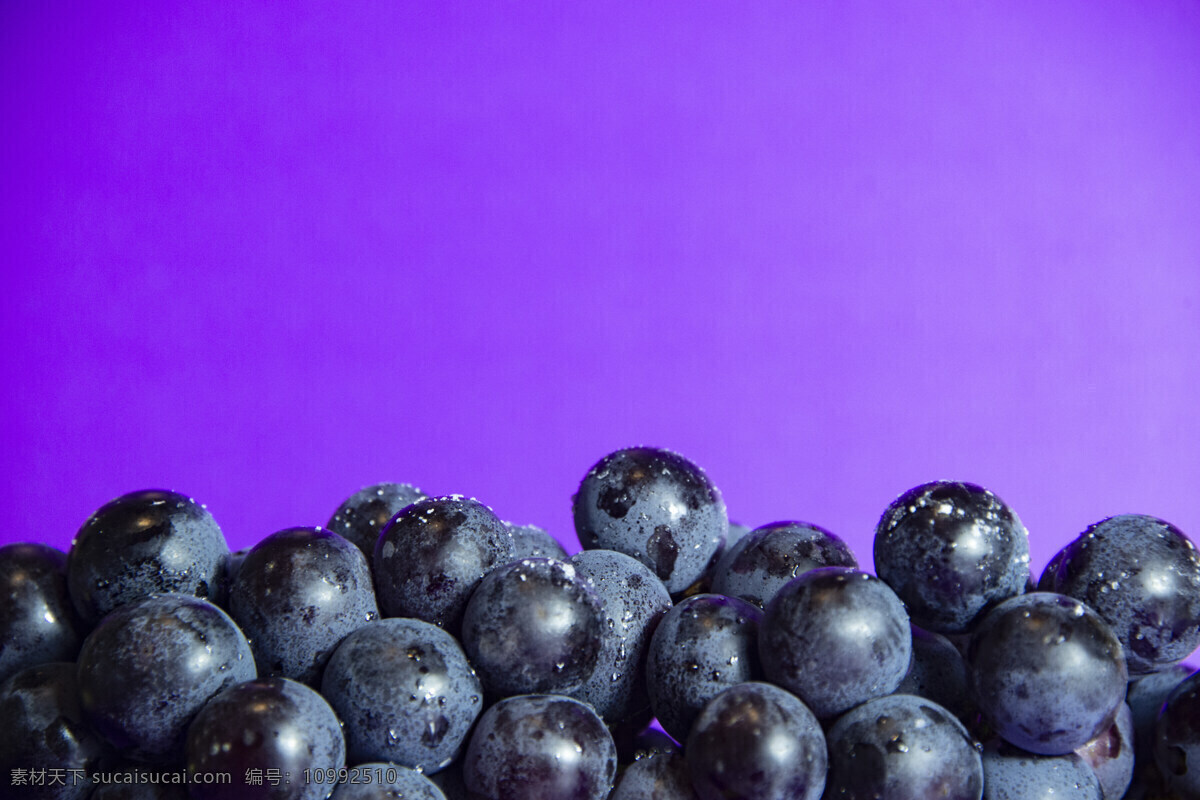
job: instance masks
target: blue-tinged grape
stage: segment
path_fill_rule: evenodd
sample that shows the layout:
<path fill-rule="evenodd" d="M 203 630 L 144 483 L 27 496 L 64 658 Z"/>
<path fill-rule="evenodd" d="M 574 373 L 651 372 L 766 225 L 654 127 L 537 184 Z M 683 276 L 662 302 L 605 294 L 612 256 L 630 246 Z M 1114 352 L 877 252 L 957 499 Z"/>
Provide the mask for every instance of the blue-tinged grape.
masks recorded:
<path fill-rule="evenodd" d="M 877 526 L 874 545 L 874 558 L 877 575 L 892 587 L 907 607 L 915 625 L 939 633 L 961 633 L 969 630 L 992 605 L 1024 592 L 1029 576 L 1028 534 L 1016 514 L 994 494 L 974 484 L 958 482 L 933 482 L 910 489 L 886 508 Z"/>
<path fill-rule="evenodd" d="M 223 604 L 227 587 L 226 564 L 230 552 L 221 530 L 207 509 L 184 495 L 169 491 L 149 490 L 126 494 L 101 507 L 79 530 L 67 558 L 68 585 L 74 605 L 85 622 L 93 623 L 118 606 L 159 593 L 183 593 Z"/>
<path fill-rule="evenodd" d="M 510 523 L 504 523 L 514 539 L 514 550 L 511 560 L 520 560 L 526 558 L 550 558 L 565 561 L 568 557 L 564 548 L 543 529 L 534 525 L 514 525 Z"/>
<path fill-rule="evenodd" d="M 980 755 L 965 727 L 947 709 L 925 698 L 909 695 L 892 695 L 871 700 L 842 715 L 828 732 L 829 770 L 827 797 L 849 800 L 872 800 L 877 797 L 892 800 L 925 800 L 929 798 L 952 798 L 956 800 L 980 800 L 984 779 Z"/>
<path fill-rule="evenodd" d="M 1148 515 L 1121 515 L 1096 522 L 1057 555 L 1042 577 L 1041 588 L 1075 597 L 1096 611 L 1112 628 L 1124 647 L 1130 673 L 1136 676 L 1158 671 L 1183 661 L 1200 643 L 1200 555 L 1187 537 L 1173 525 Z"/>
<path fill-rule="evenodd" d="M 552 695 L 523 695 L 502 700 L 483 713 L 470 739 L 463 768 L 465 784 L 476 800 L 511 800 L 515 798 L 536 798 L 540 800 L 600 800 L 607 798 L 613 786 L 617 765 L 616 749 L 608 729 L 589 706 L 573 699 Z"/>
<path fill-rule="evenodd" d="M 225 612 L 208 601 L 182 594 L 166 594 L 123 605 L 107 615 L 85 640 L 77 664 L 77 676 L 83 712 L 93 728 L 129 757 L 147 761 L 164 761 L 180 757 L 188 723 L 210 697 L 230 685 L 256 677 L 253 655 L 242 632 Z"/>
<path fill-rule="evenodd" d="M 833 566 L 857 568 L 857 561 L 845 543 L 829 531 L 809 523 L 784 521 L 768 524 L 754 530 L 726 549 L 714 569 L 711 592 L 739 598 L 762 608 L 788 581 L 812 569 Z"/>
<path fill-rule="evenodd" d="M 423 620 L 393 618 L 371 622 L 349 634 L 336 649 L 325 670 L 321 691 L 343 722 L 350 762 L 387 761 L 431 774 L 446 766 L 458 753 L 482 708 L 482 687 L 458 642 L 442 629 Z"/>
<path fill-rule="evenodd" d="M 912 657 L 908 671 L 894 693 L 911 694 L 931 699 L 950 710 L 965 725 L 975 713 L 974 704 L 971 698 L 966 664 L 958 648 L 944 636 L 912 626 Z"/>
<path fill-rule="evenodd" d="M 642 447 L 619 450 L 599 461 L 585 476 L 573 501 L 574 522 L 579 540 L 583 548 L 617 550 L 640 560 L 658 576 L 673 596 L 681 593 L 700 580 L 725 543 L 728 526 L 727 511 L 720 493 L 700 468 L 682 456 L 663 449 Z"/>
<path fill-rule="evenodd" d="M 700 800 L 693 787 L 686 758 L 679 752 L 650 754 L 636 760 L 626 768 L 609 800 Z"/>
<path fill-rule="evenodd" d="M 421 500 L 402 511 L 387 525 L 376 544 L 375 557 L 372 564 L 379 604 L 385 616 L 418 618 L 438 625 L 455 634 L 459 632 L 463 613 L 473 591 L 491 570 L 512 560 L 515 545 L 511 533 L 489 508 L 475 500 L 452 496 Z"/>
<path fill-rule="evenodd" d="M 343 637 L 379 616 L 366 559 L 356 547 L 341 536 L 319 528 L 291 528 L 275 533 L 258 543 L 245 558 L 230 592 L 230 612 L 250 640 L 260 677 L 277 676 L 287 677 L 316 686 L 331 654 Z"/>
<path fill-rule="evenodd" d="M 87 723 L 81 709 L 75 664 L 57 662 L 34 665 L 18 672 L 0 685 L 0 796 L 35 800 L 83 800 L 91 790 L 90 774 L 108 750 L 107 744 Z M 66 776 L 61 785 L 44 783 L 36 786 L 20 781 L 16 771 L 63 770 Z"/>
<path fill-rule="evenodd" d="M 712 699 L 695 720 L 685 745 L 686 758 L 696 794 L 703 800 L 722 800 L 726 798 L 753 798 L 757 800 L 818 800 L 825 786 L 828 763 L 825 740 L 819 723 L 810 710 L 795 696 L 771 684 L 748 682 L 729 688 Z"/>
<path fill-rule="evenodd" d="M 551 559 L 526 559 L 501 566 L 486 576 L 470 598 L 462 623 L 462 643 L 486 690 L 498 696 L 537 693 L 569 693 L 582 685 L 595 670 L 600 649 L 603 618 L 601 605 L 590 581 L 578 575 L 571 564 Z"/>
<path fill-rule="evenodd" d="M 66 554 L 49 546 L 37 544 L 12 544 L 0 548 L 0 597 L 6 601 L 0 604 L 0 683 L 28 667 L 44 663 L 75 660 L 85 632 L 69 596 L 66 577 Z"/>
<path fill-rule="evenodd" d="M 385 482 L 362 488 L 345 500 L 333 514 L 326 527 L 356 545 L 364 553 L 369 563 L 373 559 L 375 546 L 386 524 L 398 513 L 409 505 L 427 497 L 423 491 L 410 484 Z"/>
<path fill-rule="evenodd" d="M 415 770 L 389 763 L 364 763 L 348 770 L 347 779 L 337 787 L 332 796 L 332 800 L 447 800 L 446 795 L 426 776 Z"/>
<path fill-rule="evenodd" d="M 187 731 L 186 747 L 188 773 L 229 773 L 234 779 L 225 785 L 194 783 L 190 786 L 191 800 L 324 800 L 333 792 L 337 782 L 321 780 L 313 776 L 332 774 L 345 767 L 345 745 L 338 718 L 326 701 L 308 686 L 285 678 L 266 678 L 235 684 L 212 698 L 197 715 Z M 291 782 L 277 787 L 268 782 L 257 785 L 244 779 L 249 769 L 277 770 Z"/>
<path fill-rule="evenodd" d="M 1037 591 L 1007 600 L 988 614 L 973 635 L 968 653 L 968 668 L 978 707 L 1004 739 L 1026 750 L 1043 755 L 1062 755 L 1084 745 L 1111 725 L 1125 694 L 1128 677 L 1121 645 L 1107 624 L 1093 611 L 1073 598 Z"/>
<path fill-rule="evenodd" d="M 595 669 L 580 687 L 569 694 L 590 704 L 609 725 L 637 717 L 650 708 L 645 682 L 645 662 L 651 636 L 662 618 L 673 605 L 664 585 L 644 564 L 625 554 L 607 550 L 587 550 L 574 555 L 569 561 L 581 576 L 591 581 L 601 602 L 603 619 L 600 648 Z"/>
<path fill-rule="evenodd" d="M 1125 702 L 1119 706 L 1114 723 L 1097 737 L 1075 751 L 1096 774 L 1101 786 L 1104 800 L 1120 800 L 1130 785 L 1134 769 L 1133 714 Z"/>
<path fill-rule="evenodd" d="M 1002 742 L 993 742 L 984 749 L 982 760 L 984 779 L 983 800 L 1104 800 L 1099 779 L 1083 759 L 1073 753 L 1057 756 L 1034 755 Z"/>
<path fill-rule="evenodd" d="M 1161 672 L 1141 677 L 1131 681 L 1127 690 L 1126 701 L 1132 713 L 1134 736 L 1135 762 L 1139 765 L 1153 762 L 1153 747 L 1155 727 L 1159 713 L 1171 692 L 1191 674 L 1192 668 L 1181 664 L 1169 668 Z"/>
<path fill-rule="evenodd" d="M 894 692 L 907 672 L 912 654 L 912 639 L 909 619 L 900 600 L 888 585 L 868 574 L 851 568 L 829 567 L 806 572 L 785 585 L 766 607 L 759 637 L 759 651 L 766 678 L 797 695 L 819 718 L 829 718 L 870 699 Z"/>
<path fill-rule="evenodd" d="M 1200 797 L 1200 670 L 1181 682 L 1170 694 L 1160 713 L 1155 730 L 1155 760 L 1168 787 L 1186 798 Z"/>
<path fill-rule="evenodd" d="M 685 740 L 694 719 L 711 699 L 724 690 L 738 684 L 759 679 L 762 673 L 757 655 L 757 639 L 762 613 L 757 607 L 738 599 L 712 594 L 702 594 L 686 598 L 667 612 L 653 633 L 647 654 L 646 679 L 651 706 L 663 729 L 678 741 Z"/>

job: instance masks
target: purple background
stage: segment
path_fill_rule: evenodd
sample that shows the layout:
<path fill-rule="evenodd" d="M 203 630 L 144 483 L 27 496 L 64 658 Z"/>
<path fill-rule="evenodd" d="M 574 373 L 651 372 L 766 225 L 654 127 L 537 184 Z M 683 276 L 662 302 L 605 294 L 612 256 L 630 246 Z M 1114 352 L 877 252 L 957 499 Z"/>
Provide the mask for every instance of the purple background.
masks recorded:
<path fill-rule="evenodd" d="M 569 498 L 590 465 L 614 448 L 640 443 L 671 447 L 703 465 L 724 493 L 733 517 L 752 526 L 790 517 L 819 523 L 844 536 L 869 566 L 872 529 L 883 507 L 908 486 L 940 477 L 979 481 L 1010 502 L 1030 528 L 1036 568 L 1091 521 L 1122 511 L 1158 514 L 1200 538 L 1200 5 L 1194 2 L 613 4 L 301 3 L 282 11 L 265 4 L 71 4 L 70 9 L 14 0 L 0 4 L 1 252 L 4 260 L 3 541 L 43 540 L 65 547 L 89 513 L 120 493 L 153 486 L 181 490 L 208 504 L 236 549 L 288 525 L 324 523 L 343 498 L 364 484 L 391 479 L 479 497 L 511 521 L 540 523 L 575 549 Z"/>

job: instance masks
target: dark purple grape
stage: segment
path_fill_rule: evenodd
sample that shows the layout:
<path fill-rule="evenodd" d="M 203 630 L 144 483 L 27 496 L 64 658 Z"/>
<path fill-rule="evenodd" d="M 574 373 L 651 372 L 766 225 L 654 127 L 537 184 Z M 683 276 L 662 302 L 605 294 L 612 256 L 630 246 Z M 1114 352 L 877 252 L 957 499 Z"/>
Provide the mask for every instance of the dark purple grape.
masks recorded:
<path fill-rule="evenodd" d="M 1082 747 L 1075 750 L 1076 755 L 1080 756 L 1096 774 L 1101 786 L 1104 800 L 1120 800 L 1130 785 L 1134 769 L 1133 714 L 1125 702 L 1119 706 L 1115 722 L 1107 729 Z"/>
<path fill-rule="evenodd" d="M 379 616 L 366 559 L 356 547 L 341 536 L 319 528 L 289 528 L 269 536 L 254 547 L 245 559 L 230 592 L 230 612 L 250 640 L 260 677 L 283 676 L 316 686 L 331 654 L 343 637 Z"/>
<path fill-rule="evenodd" d="M 68 555 L 68 585 L 75 607 L 85 622 L 93 623 L 119 605 L 160 593 L 182 593 L 224 604 L 226 588 L 226 567 L 229 551 L 222 532 L 207 509 L 186 496 L 171 491 L 149 490 L 126 494 L 101 507 L 79 530 Z"/>
<path fill-rule="evenodd" d="M 907 608 L 915 625 L 939 633 L 960 633 L 969 630 L 992 605 L 1024 592 L 1029 575 L 1028 534 L 1016 514 L 994 494 L 974 484 L 957 482 L 934 482 L 915 487 L 899 497 L 884 512 L 878 524 L 874 544 L 874 558 L 877 575 L 894 589 Z"/>
<path fill-rule="evenodd" d="M 1191 674 L 1193 668 L 1180 664 L 1160 672 L 1138 678 L 1130 683 L 1127 691 L 1126 702 L 1131 709 L 1134 733 L 1135 762 L 1140 765 L 1153 762 L 1153 745 L 1158 714 L 1171 692 Z"/>
<path fill-rule="evenodd" d="M 999 735 L 1018 747 L 1042 755 L 1064 755 L 1087 743 L 1110 726 L 1125 695 L 1128 676 L 1120 643 L 1104 621 L 1079 601 L 1060 595 L 1038 592 L 1010 598 L 988 614 L 973 635 L 968 654 L 968 668 L 977 704 Z"/>
<path fill-rule="evenodd" d="M 695 718 L 709 701 L 724 690 L 737 684 L 760 679 L 761 671 L 757 654 L 757 639 L 762 613 L 757 607 L 738 599 L 712 594 L 701 594 L 683 600 L 665 615 L 653 633 L 647 654 L 646 677 L 651 706 L 663 729 L 679 742 L 686 738 Z"/>
<path fill-rule="evenodd" d="M 181 756 L 184 736 L 189 722 L 209 698 L 229 685 L 255 677 L 254 659 L 245 637 L 226 613 L 208 601 L 182 594 L 166 594 L 123 605 L 106 616 L 85 640 L 76 666 L 82 707 L 88 720 L 97 731 L 129 757 L 149 761 L 164 761 Z"/>
<path fill-rule="evenodd" d="M 326 667 L 321 692 L 343 721 L 350 762 L 386 761 L 431 774 L 446 766 L 457 755 L 482 708 L 482 687 L 458 642 L 441 628 L 421 620 L 394 618 L 370 622 L 343 638 Z"/>
<path fill-rule="evenodd" d="M 607 723 L 612 724 L 636 717 L 650 706 L 645 684 L 645 662 L 651 636 L 662 618 L 672 606 L 668 592 L 661 582 L 645 565 L 629 556 L 609 550 L 587 550 L 577 554 L 569 560 L 582 577 L 591 581 L 601 602 L 604 621 L 601 630 L 601 642 L 595 669 L 584 683 L 570 695 L 590 704 Z"/>
<path fill-rule="evenodd" d="M 944 636 L 912 626 L 912 657 L 908 671 L 894 693 L 916 695 L 933 700 L 951 711 L 965 725 L 975 713 L 974 704 L 971 698 L 966 664 L 958 648 Z"/>
<path fill-rule="evenodd" d="M 604 723 L 589 706 L 573 699 L 551 695 L 523 695 L 502 700 L 483 713 L 471 737 L 465 757 L 463 770 L 466 786 L 477 800 L 511 800 L 515 798 L 536 798 L 540 800 L 601 800 L 608 797 L 616 774 L 617 761 L 615 745 Z"/>
<path fill-rule="evenodd" d="M 1102 788 L 1096 775 L 1083 759 L 1073 753 L 1059 756 L 1048 756 L 1031 754 L 1001 741 L 989 744 L 984 750 L 982 760 L 984 779 L 983 800 L 1103 800 Z"/>
<path fill-rule="evenodd" d="M 1145 515 L 1122 515 L 1096 522 L 1055 557 L 1040 583 L 1047 590 L 1069 595 L 1087 604 L 1110 625 L 1124 647 L 1130 673 L 1136 675 L 1155 672 L 1183 661 L 1200 643 L 1200 556 L 1189 539 L 1179 530 L 1165 521 Z"/>
<path fill-rule="evenodd" d="M 520 560 L 526 558 L 551 558 L 563 561 L 568 559 L 565 549 L 543 529 L 534 525 L 515 525 L 505 522 L 506 526 L 514 540 L 514 548 L 512 560 Z"/>
<path fill-rule="evenodd" d="M 54 548 L 38 544 L 12 544 L 0 548 L 0 598 L 5 599 L 0 605 L 0 682 L 30 666 L 58 661 L 73 661 L 79 650 L 84 632 L 68 593 L 66 574 L 66 554 Z"/>
<path fill-rule="evenodd" d="M 656 448 L 639 447 L 616 451 L 602 459 L 586 474 L 573 501 L 576 532 L 583 548 L 617 550 L 640 560 L 660 578 L 673 596 L 683 592 L 701 578 L 725 542 L 728 526 L 727 512 L 721 494 L 699 467 L 676 453 Z"/>
<path fill-rule="evenodd" d="M 928 798 L 950 798 L 954 800 L 980 800 L 984 779 L 980 755 L 965 727 L 945 708 L 925 698 L 900 694 L 871 699 L 840 717 L 828 733 L 829 771 L 827 796 L 855 800 L 886 798 L 897 800 L 924 800 Z"/>
<path fill-rule="evenodd" d="M 81 708 L 74 664 L 58 662 L 34 665 L 18 672 L 0 685 L 0 796 L 36 800 L 83 800 L 91 791 L 91 772 L 107 751 L 107 744 L 87 723 Z M 31 785 L 32 770 L 60 772 L 61 783 L 42 781 L 40 785 Z"/>
<path fill-rule="evenodd" d="M 602 607 L 590 581 L 578 575 L 571 564 L 551 559 L 526 559 L 501 566 L 487 575 L 472 595 L 464 616 L 460 639 L 486 690 L 498 696 L 549 692 L 566 694 L 580 687 L 595 670 L 600 649 L 603 620 Z"/>
<path fill-rule="evenodd" d="M 373 559 L 375 546 L 386 524 L 398 513 L 409 505 L 428 496 L 418 488 L 409 484 L 385 482 L 364 487 L 347 498 L 331 517 L 326 527 L 356 545 L 364 553 L 369 563 Z"/>
<path fill-rule="evenodd" d="M 608 800 L 700 800 L 693 787 L 687 761 L 681 752 L 651 754 L 634 761 L 624 772 Z"/>
<path fill-rule="evenodd" d="M 803 522 L 776 522 L 758 528 L 727 548 L 713 571 L 712 592 L 742 599 L 761 608 L 790 580 L 809 570 L 829 566 L 858 567 L 855 557 L 846 545 L 835 535 L 818 526 Z"/>
<path fill-rule="evenodd" d="M 696 795 L 704 800 L 722 800 L 726 798 L 754 798 L 758 800 L 818 800 L 825 786 L 827 769 L 826 743 L 819 723 L 809 709 L 795 696 L 773 685 L 753 682 L 738 685 L 721 692 L 706 705 L 693 724 L 685 746 L 685 754 Z"/>
<path fill-rule="evenodd" d="M 337 716 L 322 697 L 306 685 L 284 678 L 268 678 L 239 683 L 214 696 L 201 710 L 187 731 L 186 749 L 188 773 L 229 773 L 233 781 L 224 785 L 192 784 L 190 790 L 191 800 L 322 800 L 331 794 L 335 782 L 324 777 L 345 767 L 345 745 Z M 279 787 L 260 777 L 269 770 L 278 771 Z M 259 772 L 259 782 L 251 778 L 251 771 Z"/>
<path fill-rule="evenodd" d="M 490 509 L 475 500 L 454 496 L 422 500 L 408 507 L 388 524 L 377 542 L 373 567 L 379 604 L 385 616 L 418 618 L 438 625 L 456 634 L 461 626 L 462 615 L 472 593 L 486 574 L 496 567 L 512 560 L 514 541 L 508 530 Z"/>
<path fill-rule="evenodd" d="M 361 764 L 349 770 L 346 780 L 337 787 L 330 800 L 447 800 L 446 795 L 427 777 L 418 771 L 389 763 L 382 762 Z"/>
<path fill-rule="evenodd" d="M 1196 671 L 1172 691 L 1162 709 L 1156 724 L 1155 735 L 1155 761 L 1169 788 L 1187 798 L 1200 798 L 1200 671 Z"/>
<path fill-rule="evenodd" d="M 890 694 L 898 687 L 908 669 L 912 651 L 911 625 L 901 602 L 885 583 L 866 573 L 849 568 L 829 567 L 810 571 L 784 585 L 765 610 L 758 642 L 765 677 L 795 694 L 820 718 L 829 718 L 874 697 Z"/>

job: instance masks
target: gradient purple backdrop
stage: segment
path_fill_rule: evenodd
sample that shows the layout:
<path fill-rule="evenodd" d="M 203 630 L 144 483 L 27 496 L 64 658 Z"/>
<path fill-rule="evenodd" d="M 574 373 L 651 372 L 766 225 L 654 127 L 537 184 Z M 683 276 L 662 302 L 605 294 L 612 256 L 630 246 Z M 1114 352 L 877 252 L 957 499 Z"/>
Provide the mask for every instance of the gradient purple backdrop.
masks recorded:
<path fill-rule="evenodd" d="M 517 4 L 145 4 L 139 9 L 87 2 L 61 7 L 12 0 L 0 6 L 4 292 L 4 541 L 43 540 L 64 547 L 91 511 L 122 492 L 171 487 L 207 503 L 236 549 L 288 525 L 321 524 L 352 490 L 380 480 L 412 481 L 430 492 L 474 494 L 508 520 L 541 524 L 575 550 L 569 499 L 587 468 L 611 449 L 641 443 L 671 447 L 703 465 L 724 493 L 733 517 L 752 526 L 787 517 L 814 521 L 844 536 L 868 565 L 873 526 L 888 501 L 918 482 L 946 476 L 986 484 L 1016 508 L 1031 532 L 1035 568 L 1092 521 L 1122 511 L 1158 514 L 1200 538 L 1200 11 L 1196 2 Z"/>

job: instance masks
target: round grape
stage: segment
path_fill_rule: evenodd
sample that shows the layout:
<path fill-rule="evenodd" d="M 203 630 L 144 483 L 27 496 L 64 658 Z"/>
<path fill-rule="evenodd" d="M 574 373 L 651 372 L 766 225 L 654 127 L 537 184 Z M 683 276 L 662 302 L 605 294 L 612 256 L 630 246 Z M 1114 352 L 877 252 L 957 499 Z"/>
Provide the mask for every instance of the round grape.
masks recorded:
<path fill-rule="evenodd" d="M 398 513 L 409 505 L 428 496 L 418 488 L 409 484 L 385 482 L 364 487 L 347 498 L 331 517 L 326 527 L 356 545 L 364 554 L 369 562 L 373 559 L 375 546 L 386 524 Z"/>
<path fill-rule="evenodd" d="M 0 682 L 28 667 L 49 662 L 74 660 L 81 645 L 84 632 L 68 593 L 66 575 L 66 554 L 48 546 L 36 544 L 12 544 L 0 548 L 0 597 L 6 600 L 0 606 Z"/>
<path fill-rule="evenodd" d="M 802 522 L 776 522 L 756 529 L 727 548 L 714 569 L 712 592 L 742 599 L 763 608 L 788 581 L 810 570 L 828 566 L 859 567 L 854 555 L 838 537 L 821 527 Z"/>

